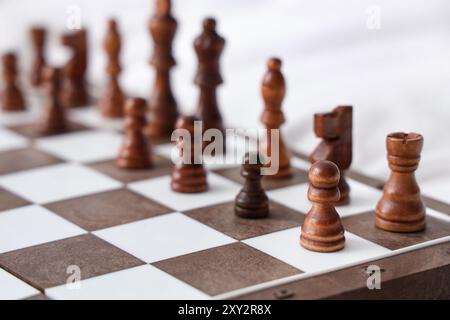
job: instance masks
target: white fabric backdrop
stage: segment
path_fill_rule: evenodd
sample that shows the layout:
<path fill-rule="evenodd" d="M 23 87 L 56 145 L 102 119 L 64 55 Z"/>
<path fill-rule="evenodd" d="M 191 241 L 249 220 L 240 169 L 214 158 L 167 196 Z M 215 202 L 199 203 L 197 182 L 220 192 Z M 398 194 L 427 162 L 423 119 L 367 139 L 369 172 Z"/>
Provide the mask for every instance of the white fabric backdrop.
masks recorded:
<path fill-rule="evenodd" d="M 283 107 L 288 121 L 283 130 L 288 144 L 300 150 L 309 152 L 317 142 L 312 133 L 312 113 L 319 111 L 327 111 L 339 104 L 351 104 L 355 106 L 354 123 L 354 167 L 369 174 L 384 178 L 388 172 L 385 156 L 385 135 L 393 131 L 415 131 L 424 134 L 425 144 L 418 176 L 423 190 L 429 193 L 435 193 L 446 201 L 450 196 L 450 39 L 450 2 L 446 0 L 427 1 L 423 0 L 351 0 L 343 1 L 325 0 L 307 1 L 284 0 L 175 0 L 173 10 L 179 24 L 175 45 L 175 54 L 178 64 L 173 73 L 175 92 L 181 108 L 187 112 L 194 110 L 198 91 L 192 82 L 197 62 L 192 47 L 192 39 L 200 33 L 202 18 L 210 14 L 218 19 L 218 31 L 227 39 L 222 68 L 226 83 L 220 89 L 220 106 L 228 124 L 249 127 L 257 125 L 262 106 L 259 89 L 267 58 L 273 55 L 281 56 L 288 87 L 287 96 Z M 103 80 L 104 56 L 101 46 L 106 17 L 115 16 L 119 21 L 124 43 L 122 59 L 124 67 L 122 83 L 130 93 L 148 96 L 153 74 L 148 64 L 151 47 L 147 26 L 148 20 L 153 11 L 153 0 L 39 0 L 0 0 L 0 51 L 12 49 L 19 51 L 24 70 L 29 66 L 29 45 L 26 32 L 31 23 L 45 23 L 51 30 L 51 60 L 60 63 L 65 55 L 57 41 L 57 36 L 65 29 L 68 7 L 75 4 L 81 8 L 82 23 L 89 29 L 91 45 L 90 80 L 101 85 Z M 374 30 L 367 27 L 368 11 L 373 6 L 380 8 L 381 28 Z"/>

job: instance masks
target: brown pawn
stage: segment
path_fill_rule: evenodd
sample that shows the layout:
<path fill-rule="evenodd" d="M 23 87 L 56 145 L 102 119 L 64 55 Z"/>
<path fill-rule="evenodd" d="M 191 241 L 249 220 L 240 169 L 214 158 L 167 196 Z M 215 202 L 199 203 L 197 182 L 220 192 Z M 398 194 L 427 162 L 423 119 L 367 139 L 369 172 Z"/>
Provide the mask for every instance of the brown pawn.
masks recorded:
<path fill-rule="evenodd" d="M 46 103 L 44 107 L 44 114 L 39 128 L 42 133 L 47 134 L 55 134 L 63 132 L 67 130 L 67 124 L 65 116 L 65 111 L 59 100 L 60 82 L 60 71 L 58 68 L 46 67 L 43 70 L 43 76 L 42 76 L 44 88 L 46 92 Z"/>
<path fill-rule="evenodd" d="M 184 133 L 189 133 L 189 136 L 183 138 L 178 141 L 177 146 L 179 150 L 180 161 L 175 164 L 173 168 L 172 175 L 171 187 L 173 191 L 185 193 L 194 193 L 206 191 L 208 188 L 206 173 L 203 166 L 202 159 L 202 154 L 201 141 L 196 141 L 194 134 L 194 122 L 199 120 L 194 116 L 180 116 L 176 123 L 176 128 L 182 134 L 181 130 L 184 129 Z"/>
<path fill-rule="evenodd" d="M 424 230 L 426 225 L 425 218 L 425 206 L 420 193 L 420 189 L 415 178 L 415 173 L 419 164 L 421 151 L 423 146 L 423 139 L 422 135 L 415 133 L 408 133 L 396 132 L 388 135 L 386 141 L 389 166 L 391 170 L 391 174 L 384 188 L 382 197 L 376 207 L 376 212 L 375 223 L 378 228 L 389 231 L 396 232 L 414 232 Z"/>
<path fill-rule="evenodd" d="M 125 132 L 124 141 L 119 154 L 116 164 L 121 168 L 134 169 L 142 169 L 151 168 L 153 164 L 152 161 L 152 156 L 151 147 L 143 131 L 146 124 L 146 101 L 141 98 L 129 98 L 125 104 L 125 118 L 124 122 Z"/>
<path fill-rule="evenodd" d="M 44 50 L 44 48 L 47 36 L 47 32 L 45 28 L 36 26 L 36 27 L 31 28 L 30 32 L 31 40 L 32 45 L 34 53 L 34 58 L 30 74 L 30 81 L 31 85 L 36 87 L 40 86 L 43 82 L 43 70 L 46 64 Z"/>
<path fill-rule="evenodd" d="M 340 170 L 340 174 L 339 189 L 341 197 L 335 205 L 347 205 L 350 201 L 350 187 L 345 178 L 345 173 L 350 167 L 352 160 L 352 106 L 339 106 L 329 113 L 318 113 L 314 115 L 314 129 L 317 137 L 322 138 L 321 142 L 312 153 L 310 157 L 311 163 L 321 160 L 328 160 L 336 164 Z"/>
<path fill-rule="evenodd" d="M 334 203 L 338 201 L 340 196 L 338 186 L 340 176 L 339 169 L 334 163 L 324 160 L 316 162 L 312 165 L 309 171 L 309 178 L 310 186 L 308 190 L 308 198 L 312 203 L 312 207 L 308 213 L 301 228 L 300 244 L 305 248 L 309 250 L 321 252 L 333 252 L 343 249 L 345 245 L 344 229 L 339 216 L 334 207 Z"/>
<path fill-rule="evenodd" d="M 251 154 L 247 153 L 244 157 L 243 163 L 241 169 L 241 174 L 245 181 L 244 186 L 236 197 L 235 202 L 235 214 L 240 217 L 253 219 L 258 218 L 266 218 L 269 214 L 269 200 L 261 185 L 261 163 L 258 154 Z"/>
<path fill-rule="evenodd" d="M 118 79 L 121 69 L 119 58 L 121 47 L 121 39 L 118 30 L 116 20 L 110 19 L 108 22 L 107 32 L 104 41 L 104 48 L 107 55 L 107 66 L 106 71 L 108 78 L 106 87 L 102 97 L 99 102 L 101 111 L 104 117 L 113 118 L 118 118 L 123 117 L 124 96 L 121 88 L 119 84 Z"/>
<path fill-rule="evenodd" d="M 87 68 L 87 30 L 82 29 L 71 33 L 64 34 L 61 39 L 63 45 L 71 49 L 72 53 L 71 57 L 65 65 L 62 71 L 61 101 L 64 107 L 76 107 L 87 106 L 89 102 L 89 98 L 86 87 L 86 80 L 85 80 Z"/>
<path fill-rule="evenodd" d="M 153 52 L 149 63 L 154 67 L 156 75 L 151 96 L 149 100 L 148 108 L 149 112 L 148 117 L 149 121 L 145 132 L 151 137 L 159 139 L 170 139 L 173 130 L 178 116 L 178 107 L 172 91 L 170 79 L 170 70 L 177 64 L 172 53 L 172 45 L 177 28 L 177 22 L 171 14 L 171 0 L 156 0 L 156 11 L 149 24 L 149 29 L 153 42 Z"/>
<path fill-rule="evenodd" d="M 272 130 L 279 130 L 281 126 L 285 121 L 283 113 L 281 109 L 283 99 L 284 99 L 286 89 L 284 76 L 281 72 L 282 61 L 277 58 L 270 58 L 267 63 L 267 71 L 263 78 L 261 91 L 265 106 L 261 118 L 262 123 L 266 126 L 266 133 L 265 142 L 260 144 L 260 152 L 268 157 L 272 157 L 272 150 L 276 147 L 272 146 L 271 139 Z M 267 175 L 266 178 L 287 178 L 293 175 L 290 164 L 290 155 L 284 143 L 282 136 L 280 131 L 277 148 L 278 146 L 278 172 L 273 175 Z"/>
<path fill-rule="evenodd" d="M 21 111 L 25 110 L 25 101 L 22 94 L 21 90 L 17 82 L 17 77 L 18 73 L 17 68 L 17 59 L 15 53 L 7 53 L 2 56 L 2 64 L 3 70 L 2 74 L 4 82 L 4 87 L 0 94 L 0 106 L 3 111 Z"/>
<path fill-rule="evenodd" d="M 194 83 L 198 86 L 200 91 L 196 115 L 203 123 L 203 127 L 205 131 L 209 129 L 216 129 L 222 132 L 225 146 L 225 131 L 217 100 L 217 88 L 223 81 L 220 71 L 220 65 L 219 61 L 225 45 L 225 40 L 216 31 L 216 20 L 212 18 L 206 18 L 203 22 L 203 30 L 200 36 L 197 37 L 194 42 L 194 47 L 198 60 L 198 66 L 194 81 Z"/>

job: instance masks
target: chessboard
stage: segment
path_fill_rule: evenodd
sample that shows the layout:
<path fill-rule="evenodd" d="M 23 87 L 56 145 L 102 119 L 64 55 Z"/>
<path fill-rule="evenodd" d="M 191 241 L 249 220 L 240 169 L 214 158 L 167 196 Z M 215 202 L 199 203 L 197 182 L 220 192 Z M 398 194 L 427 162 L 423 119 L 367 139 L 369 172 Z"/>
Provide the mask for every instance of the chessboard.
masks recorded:
<path fill-rule="evenodd" d="M 270 215 L 263 219 L 243 219 L 234 215 L 234 200 L 243 184 L 238 163 L 205 161 L 210 189 L 206 193 L 188 194 L 172 192 L 170 184 L 172 142 L 153 145 L 155 168 L 147 170 L 130 170 L 117 168 L 115 162 L 122 140 L 122 121 L 103 118 L 96 106 L 68 110 L 72 131 L 52 136 L 39 135 L 35 129 L 36 117 L 40 112 L 39 98 L 26 111 L 1 114 L 0 123 L 0 299 L 215 299 L 248 298 L 280 299 L 400 297 L 449 297 L 448 278 L 450 262 L 450 204 L 427 195 L 427 228 L 420 233 L 393 233 L 374 228 L 374 208 L 382 193 L 382 182 L 350 170 L 348 180 L 351 190 L 351 204 L 337 207 L 345 230 L 346 245 L 343 250 L 331 253 L 320 253 L 307 250 L 299 245 L 300 227 L 310 207 L 307 197 L 309 163 L 304 155 L 294 152 L 291 162 L 294 172 L 291 178 L 278 180 L 263 180 L 262 184 L 270 200 Z M 381 273 L 381 290 L 367 289 L 370 266 L 378 266 Z M 237 158 L 241 159 L 245 143 L 238 137 L 228 142 L 227 150 L 237 150 Z"/>

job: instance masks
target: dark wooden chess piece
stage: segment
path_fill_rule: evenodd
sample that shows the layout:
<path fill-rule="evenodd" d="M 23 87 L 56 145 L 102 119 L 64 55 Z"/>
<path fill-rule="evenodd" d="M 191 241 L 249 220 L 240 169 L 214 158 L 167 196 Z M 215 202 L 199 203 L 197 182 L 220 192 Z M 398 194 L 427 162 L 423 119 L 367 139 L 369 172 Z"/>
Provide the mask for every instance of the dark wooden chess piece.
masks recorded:
<path fill-rule="evenodd" d="M 202 142 L 194 138 L 194 122 L 200 120 L 194 116 L 180 116 L 176 123 L 176 130 L 187 130 L 184 132 L 189 133 L 188 137 L 185 136 L 179 139 L 177 143 L 180 159 L 175 164 L 173 168 L 172 175 L 171 187 L 173 191 L 185 193 L 194 193 L 206 191 L 208 188 L 206 173 L 203 166 L 202 159 Z"/>
<path fill-rule="evenodd" d="M 319 252 L 333 252 L 343 249 L 345 245 L 344 229 L 339 216 L 333 205 L 339 200 L 339 193 L 338 184 L 340 177 L 339 168 L 332 162 L 325 160 L 321 160 L 313 163 L 309 171 L 309 178 L 310 186 L 308 190 L 308 198 L 312 203 L 312 207 L 308 213 L 301 228 L 300 244 L 306 249 Z"/>
<path fill-rule="evenodd" d="M 67 130 L 67 125 L 64 107 L 60 103 L 59 92 L 60 94 L 60 69 L 46 66 L 43 70 L 43 74 L 42 78 L 44 87 L 46 94 L 46 103 L 43 109 L 44 112 L 39 129 L 42 133 L 50 135 L 53 134 L 61 133 Z"/>
<path fill-rule="evenodd" d="M 2 74 L 4 85 L 3 89 L 0 93 L 0 100 L 1 110 L 11 112 L 18 111 L 22 111 L 26 109 L 25 105 L 25 101 L 23 97 L 21 89 L 18 84 L 17 77 L 18 73 L 17 66 L 17 59 L 15 53 L 10 52 L 3 55 L 2 58 Z"/>
<path fill-rule="evenodd" d="M 123 117 L 124 100 L 124 96 L 118 80 L 119 75 L 121 71 L 120 59 L 119 59 L 121 47 L 121 39 L 119 34 L 116 20 L 110 19 L 108 22 L 106 35 L 104 41 L 104 48 L 107 55 L 107 63 L 106 72 L 108 77 L 107 84 L 99 103 L 101 111 L 104 117 L 111 118 L 118 118 Z"/>
<path fill-rule="evenodd" d="M 46 64 L 45 56 L 44 52 L 45 48 L 45 44 L 47 36 L 47 32 L 45 28 L 39 26 L 35 26 L 30 29 L 30 33 L 32 46 L 34 54 L 33 61 L 30 74 L 30 82 L 32 86 L 36 87 L 40 86 L 43 82 L 43 70 Z"/>
<path fill-rule="evenodd" d="M 198 60 L 198 66 L 194 81 L 194 83 L 198 86 L 200 91 L 196 115 L 203 123 L 203 128 L 205 131 L 209 129 L 217 129 L 223 134 L 223 147 L 225 151 L 225 131 L 217 100 L 217 88 L 223 81 L 220 71 L 220 58 L 225 45 L 225 40 L 216 31 L 216 20 L 212 18 L 206 18 L 203 22 L 203 29 L 201 34 L 194 40 L 194 47 Z M 211 142 L 206 142 L 204 146 L 208 145 Z"/>
<path fill-rule="evenodd" d="M 263 78 L 261 91 L 264 102 L 264 110 L 261 116 L 261 120 L 266 128 L 266 134 L 265 141 L 259 145 L 261 154 L 278 161 L 278 170 L 276 174 L 264 176 L 267 178 L 287 178 L 293 175 L 290 164 L 290 155 L 284 143 L 280 130 L 281 125 L 285 122 L 285 118 L 281 109 L 283 99 L 284 99 L 286 89 L 284 76 L 281 72 L 282 61 L 277 58 L 270 58 L 267 63 L 267 71 Z M 274 132 L 273 130 L 278 130 L 279 135 L 277 141 L 277 145 L 273 147 L 271 137 Z M 271 161 L 271 166 L 277 165 Z"/>
<path fill-rule="evenodd" d="M 397 132 L 388 135 L 386 140 L 388 164 L 391 170 L 391 174 L 383 189 L 383 194 L 376 207 L 376 212 L 375 223 L 378 228 L 393 232 L 414 232 L 424 230 L 426 225 L 425 218 L 425 206 L 420 193 L 420 189 L 415 178 L 415 173 L 419 164 L 421 151 L 423 146 L 423 139 L 422 135 L 415 133 L 408 133 Z"/>
<path fill-rule="evenodd" d="M 336 164 L 340 170 L 340 174 L 339 189 L 341 196 L 340 200 L 335 205 L 347 205 L 350 201 L 350 187 L 345 178 L 345 171 L 350 167 L 352 160 L 352 106 L 339 106 L 329 113 L 318 113 L 314 115 L 314 128 L 316 136 L 323 139 L 310 156 L 311 163 L 321 160 L 328 160 Z"/>
<path fill-rule="evenodd" d="M 178 107 L 171 88 L 170 75 L 170 70 L 177 64 L 172 53 L 172 44 L 177 28 L 177 22 L 171 14 L 171 0 L 156 0 L 156 11 L 149 24 L 149 30 L 153 40 L 153 53 L 149 63 L 155 68 L 156 76 L 148 106 L 149 110 L 148 119 L 149 120 L 146 132 L 149 136 L 158 139 L 170 139 L 173 130 L 178 116 Z"/>
<path fill-rule="evenodd" d="M 130 169 L 145 169 L 153 167 L 151 146 L 149 143 L 147 138 L 144 133 L 144 129 L 146 124 L 146 101 L 141 98 L 129 98 L 125 104 L 125 122 L 124 120 L 125 132 L 124 141 L 116 161 L 118 167 Z"/>
<path fill-rule="evenodd" d="M 241 174 L 245 181 L 243 187 L 235 199 L 235 214 L 240 217 L 253 219 L 260 218 L 266 218 L 269 214 L 269 200 L 261 185 L 261 168 L 262 166 L 258 154 L 251 154 L 247 153 L 244 157 L 241 169 Z"/>
<path fill-rule="evenodd" d="M 61 98 L 61 102 L 63 106 L 72 108 L 75 107 L 87 106 L 89 102 L 89 96 L 86 87 L 86 80 L 85 80 L 87 68 L 87 31 L 84 29 L 73 32 L 64 34 L 61 39 L 63 45 L 71 49 L 72 55 L 64 67 L 62 71 Z"/>

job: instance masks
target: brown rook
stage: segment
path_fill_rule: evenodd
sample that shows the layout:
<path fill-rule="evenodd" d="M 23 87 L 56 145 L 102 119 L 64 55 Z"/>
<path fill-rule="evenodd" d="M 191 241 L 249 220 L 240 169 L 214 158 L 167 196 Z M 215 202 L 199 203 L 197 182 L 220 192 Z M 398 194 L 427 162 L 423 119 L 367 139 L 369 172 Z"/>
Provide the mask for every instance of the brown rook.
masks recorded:
<path fill-rule="evenodd" d="M 152 161 L 152 155 L 151 146 L 147 140 L 147 138 L 144 133 L 144 128 L 146 124 L 146 101 L 141 98 L 129 98 L 125 104 L 125 118 L 124 122 L 125 132 L 124 140 L 116 162 L 118 167 L 130 169 L 142 169 L 151 168 L 153 164 Z"/>
<path fill-rule="evenodd" d="M 321 142 L 316 148 L 310 156 L 311 163 L 321 160 L 328 160 L 336 164 L 340 171 L 340 179 L 339 183 L 340 199 L 336 204 L 343 205 L 350 203 L 350 187 L 345 178 L 345 171 L 350 167 L 352 160 L 352 106 L 339 106 L 329 113 L 318 113 L 314 115 L 314 129 L 317 137 L 322 138 Z"/>
<path fill-rule="evenodd" d="M 415 178 L 415 172 L 418 167 L 421 152 L 423 145 L 423 138 L 420 134 L 414 133 L 408 133 L 396 132 L 388 135 L 386 140 L 388 164 L 391 170 L 391 174 L 383 189 L 383 194 L 376 207 L 376 212 L 375 223 L 378 228 L 394 232 L 414 232 L 423 230 L 425 227 L 425 207 L 420 193 L 420 189 Z"/>
<path fill-rule="evenodd" d="M 160 139 L 170 139 L 173 130 L 178 116 L 178 112 L 177 103 L 172 92 L 170 80 L 170 69 L 176 65 L 172 52 L 172 45 L 177 28 L 177 22 L 171 14 L 171 0 L 156 0 L 156 11 L 149 24 L 149 29 L 153 42 L 153 53 L 150 60 L 150 64 L 154 67 L 156 75 L 151 96 L 149 100 L 149 121 L 146 132 L 149 136 Z"/>
<path fill-rule="evenodd" d="M 173 166 L 171 186 L 173 191 L 185 193 L 193 193 L 206 191 L 208 188 L 206 174 L 202 162 L 202 154 L 201 141 L 197 141 L 194 137 L 194 122 L 199 120 L 194 116 L 180 116 L 176 124 L 176 129 L 183 129 L 189 133 L 189 137 L 184 137 L 178 141 L 177 146 L 179 150 L 180 160 Z"/>
<path fill-rule="evenodd" d="M 290 164 L 290 155 L 284 143 L 280 130 L 281 125 L 285 122 L 284 114 L 281 109 L 283 99 L 284 99 L 286 88 L 284 76 L 281 72 L 282 61 L 277 58 L 270 58 L 267 63 L 267 70 L 263 78 L 261 89 L 262 96 L 264 101 L 264 110 L 261 116 L 261 120 L 266 128 L 266 132 L 265 141 L 260 144 L 260 153 L 272 159 L 278 159 L 278 170 L 276 174 L 265 176 L 268 178 L 287 178 L 293 175 Z M 273 146 L 271 138 L 275 131 L 272 130 L 278 130 L 279 134 L 279 139 L 272 141 L 277 144 Z M 276 165 L 271 161 L 270 166 Z"/>
<path fill-rule="evenodd" d="M 340 196 L 338 186 L 340 175 L 338 167 L 333 163 L 326 160 L 316 162 L 312 165 L 309 171 L 309 178 L 310 186 L 308 190 L 308 198 L 312 203 L 312 207 L 308 213 L 301 228 L 300 244 L 305 248 L 309 250 L 321 252 L 333 252 L 343 249 L 345 245 L 344 229 L 339 216 L 334 207 L 334 203 L 338 201 Z"/>
<path fill-rule="evenodd" d="M 235 214 L 240 217 L 245 218 L 266 218 L 269 214 L 269 200 L 261 185 L 261 164 L 258 154 L 251 154 L 247 153 L 244 157 L 241 169 L 241 174 L 245 181 L 244 185 L 235 200 Z"/>

